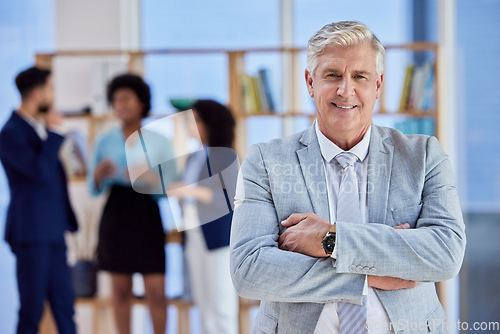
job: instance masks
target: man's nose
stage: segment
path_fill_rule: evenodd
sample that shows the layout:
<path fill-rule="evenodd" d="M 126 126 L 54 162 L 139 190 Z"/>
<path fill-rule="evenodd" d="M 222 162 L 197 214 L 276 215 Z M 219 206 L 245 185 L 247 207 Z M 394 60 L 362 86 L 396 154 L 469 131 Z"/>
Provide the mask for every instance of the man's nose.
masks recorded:
<path fill-rule="evenodd" d="M 354 86 L 350 78 L 344 77 L 339 84 L 338 88 L 337 89 L 337 93 L 339 96 L 346 97 L 352 96 L 354 93 Z"/>

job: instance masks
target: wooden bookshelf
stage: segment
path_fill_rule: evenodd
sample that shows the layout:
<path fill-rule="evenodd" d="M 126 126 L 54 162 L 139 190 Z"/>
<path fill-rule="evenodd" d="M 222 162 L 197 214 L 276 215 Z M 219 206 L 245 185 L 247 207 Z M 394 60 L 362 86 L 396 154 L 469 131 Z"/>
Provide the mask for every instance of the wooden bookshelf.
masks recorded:
<path fill-rule="evenodd" d="M 245 158 L 247 145 L 246 136 L 246 122 L 249 118 L 266 116 L 277 117 L 284 119 L 290 117 L 309 117 L 313 122 L 315 114 L 301 112 L 298 97 L 303 81 L 299 80 L 296 75 L 292 75 L 290 82 L 282 82 L 282 91 L 289 90 L 293 98 L 285 104 L 289 106 L 288 110 L 271 111 L 261 110 L 251 113 L 246 111 L 243 104 L 242 83 L 241 77 L 245 72 L 245 57 L 250 54 L 263 53 L 276 53 L 288 56 L 290 60 L 288 71 L 294 74 L 300 65 L 298 60 L 301 53 L 305 52 L 307 48 L 295 48 L 278 47 L 272 48 L 228 49 L 161 49 L 139 50 L 60 50 L 53 53 L 41 53 L 36 55 L 36 65 L 51 68 L 55 57 L 91 57 L 128 56 L 128 71 L 144 75 L 143 58 L 149 55 L 170 55 L 175 54 L 179 55 L 210 54 L 222 54 L 227 56 L 229 97 L 228 105 L 233 112 L 237 122 L 237 133 L 235 146 L 240 158 Z M 415 42 L 406 44 L 386 45 L 386 54 L 396 50 L 402 50 L 410 52 L 433 52 L 435 56 L 434 85 L 436 99 L 435 103 L 436 107 L 432 110 L 413 110 L 397 111 L 387 110 L 385 89 L 383 89 L 379 102 L 379 109 L 374 111 L 374 115 L 381 116 L 404 116 L 417 118 L 428 117 L 433 117 L 436 122 L 435 128 L 437 137 L 439 138 L 438 128 L 439 110 L 437 110 L 439 95 L 437 88 L 438 56 L 439 49 L 437 43 L 423 42 Z M 109 119 L 108 115 L 101 116 L 90 116 L 92 126 L 89 130 L 89 140 L 91 145 L 96 135 L 96 124 Z"/>
<path fill-rule="evenodd" d="M 315 120 L 315 114 L 307 113 L 300 109 L 300 87 L 305 84 L 296 74 L 296 70 L 301 70 L 299 61 L 301 53 L 305 52 L 307 48 L 254 48 L 241 50 L 233 49 L 171 49 L 133 50 L 62 50 L 51 53 L 41 53 L 36 55 L 36 65 L 52 69 L 54 59 L 60 57 L 91 57 L 128 56 L 128 71 L 144 75 L 144 57 L 150 55 L 160 55 L 183 54 L 187 55 L 202 54 L 221 54 L 226 56 L 228 69 L 228 105 L 236 118 L 236 138 L 235 147 L 241 162 L 246 155 L 247 143 L 247 120 L 256 117 L 276 117 L 281 119 L 283 126 L 283 134 L 289 134 L 285 129 L 287 120 L 297 117 L 308 117 L 311 123 Z M 286 64 L 288 72 L 292 73 L 290 82 L 282 82 L 282 91 L 287 91 L 291 93 L 283 96 L 290 96 L 290 101 L 285 101 L 286 109 L 276 111 L 262 110 L 255 113 L 248 113 L 243 107 L 242 84 L 242 76 L 245 72 L 245 56 L 256 53 L 278 53 L 287 58 Z M 399 111 L 387 110 L 386 97 L 384 88 L 380 98 L 378 110 L 374 110 L 374 116 L 387 117 L 397 117 L 418 118 L 431 117 L 435 120 L 434 126 L 436 137 L 440 136 L 438 124 L 439 116 L 438 66 L 438 55 L 439 49 L 437 43 L 419 42 L 385 46 L 387 54 L 397 49 L 407 52 L 433 52 L 435 61 L 434 80 L 435 107 L 431 110 L 411 110 Z M 98 132 L 99 124 L 114 120 L 113 116 L 108 113 L 103 115 L 83 115 L 83 120 L 88 123 L 88 144 L 91 149 Z M 242 322 L 248 323 L 248 309 L 258 304 L 254 303 L 240 303 L 240 308 L 245 311 L 239 315 Z M 166 242 L 181 242 L 181 236 L 175 233 L 170 233 L 167 237 Z M 444 285 L 437 283 L 438 293 L 444 306 Z M 179 145 L 185 145 L 186 141 L 181 138 L 176 138 L 173 143 L 176 150 Z M 83 182 L 84 177 L 73 180 Z M 247 331 L 243 327 L 241 331 Z"/>

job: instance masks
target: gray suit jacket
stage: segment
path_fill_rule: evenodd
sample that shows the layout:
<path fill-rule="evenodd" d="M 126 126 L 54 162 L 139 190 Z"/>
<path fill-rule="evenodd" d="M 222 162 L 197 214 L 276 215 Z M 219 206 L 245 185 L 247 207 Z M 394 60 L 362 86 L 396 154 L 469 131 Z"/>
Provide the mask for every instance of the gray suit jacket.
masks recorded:
<path fill-rule="evenodd" d="M 457 275 L 462 263 L 465 247 L 465 228 L 450 162 L 435 137 L 419 135 L 407 136 L 396 130 L 373 125 L 368 156 L 368 209 L 369 225 L 337 222 L 337 240 L 338 258 L 335 265 L 332 258 L 315 258 L 278 249 L 277 239 L 284 229 L 279 222 L 295 212 L 312 212 L 329 221 L 329 208 L 324 167 L 314 126 L 298 134 L 251 147 L 241 167 L 237 185 L 235 209 L 231 234 L 231 271 L 235 288 L 242 297 L 262 300 L 253 333 L 313 333 L 325 303 L 339 301 L 361 304 L 363 288 L 366 274 L 397 277 L 422 282 L 416 288 L 392 291 L 375 290 L 385 309 L 396 333 L 408 333 L 443 332 L 444 311 L 437 297 L 434 282 L 447 280 Z M 396 230 L 391 227 L 409 222 L 411 230 Z"/>

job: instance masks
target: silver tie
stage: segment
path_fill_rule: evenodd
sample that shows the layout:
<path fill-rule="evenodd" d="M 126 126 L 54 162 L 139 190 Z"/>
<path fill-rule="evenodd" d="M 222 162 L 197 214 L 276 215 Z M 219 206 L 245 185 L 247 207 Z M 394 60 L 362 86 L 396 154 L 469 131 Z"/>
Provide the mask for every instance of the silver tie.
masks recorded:
<path fill-rule="evenodd" d="M 358 182 L 354 168 L 354 164 L 358 158 L 353 154 L 348 152 L 344 152 L 337 155 L 335 159 L 343 169 L 342 177 L 338 194 L 337 211 L 337 221 L 341 222 L 356 223 L 361 223 L 361 217 Z M 340 326 L 340 334 L 367 334 L 366 296 L 363 296 L 363 305 L 359 305 L 341 302 L 338 303 L 338 311 Z"/>

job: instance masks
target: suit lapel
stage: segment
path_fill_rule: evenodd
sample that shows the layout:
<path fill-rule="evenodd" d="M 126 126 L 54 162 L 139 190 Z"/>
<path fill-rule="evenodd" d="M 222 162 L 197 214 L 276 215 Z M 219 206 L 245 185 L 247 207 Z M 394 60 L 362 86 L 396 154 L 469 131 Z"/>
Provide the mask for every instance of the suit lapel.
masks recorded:
<path fill-rule="evenodd" d="M 300 140 L 304 147 L 296 151 L 297 156 L 300 163 L 301 169 L 314 212 L 320 217 L 330 222 L 330 220 L 327 189 L 325 180 L 326 180 L 323 161 L 318 141 L 316 135 L 314 125 L 311 125 L 304 133 Z"/>
<path fill-rule="evenodd" d="M 33 127 L 25 120 L 15 112 L 13 112 L 12 115 L 12 119 L 13 121 L 20 130 L 24 132 L 28 135 L 30 140 L 33 140 L 37 144 L 41 144 L 42 140 L 38 135 Z"/>
<path fill-rule="evenodd" d="M 390 182 L 393 158 L 393 146 L 385 142 L 387 135 L 383 129 L 375 125 L 372 125 L 372 132 L 370 140 L 370 145 L 368 157 L 368 176 L 367 181 L 368 187 L 367 191 L 368 215 L 368 219 L 370 223 L 385 223 L 387 208 Z"/>

